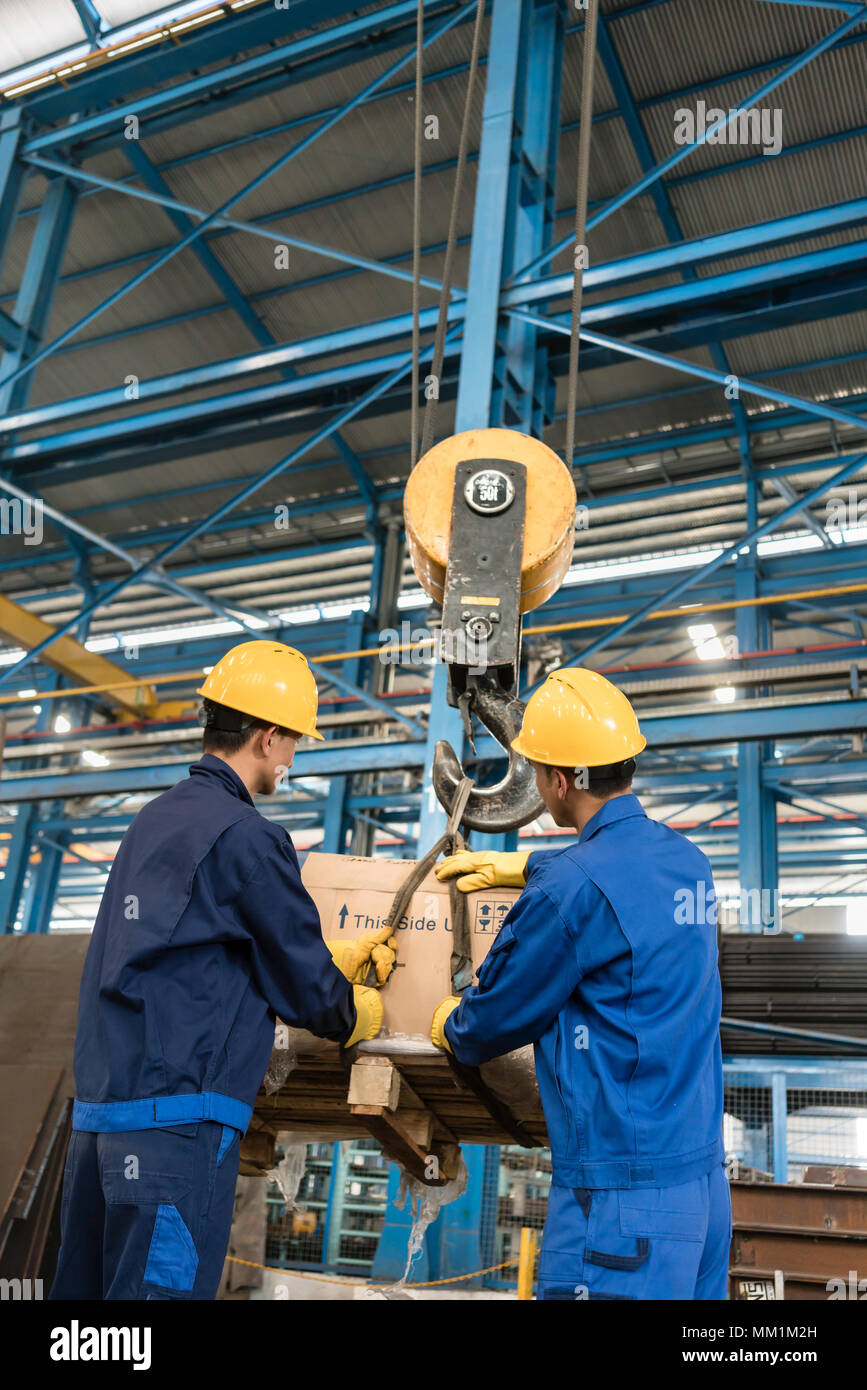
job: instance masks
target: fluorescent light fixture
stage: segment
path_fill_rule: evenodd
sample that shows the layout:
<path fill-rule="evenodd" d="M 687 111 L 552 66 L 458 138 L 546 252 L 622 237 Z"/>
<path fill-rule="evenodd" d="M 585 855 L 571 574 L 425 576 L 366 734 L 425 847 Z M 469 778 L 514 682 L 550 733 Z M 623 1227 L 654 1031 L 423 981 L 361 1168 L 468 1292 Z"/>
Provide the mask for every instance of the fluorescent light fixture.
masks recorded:
<path fill-rule="evenodd" d="M 88 749 L 82 750 L 81 759 L 89 765 L 96 767 L 103 767 L 109 765 L 109 759 L 99 752 Z"/>
<path fill-rule="evenodd" d="M 17 696 L 20 698 L 25 698 L 32 697 L 37 695 L 37 690 L 34 688 L 28 688 L 17 691 Z"/>
<path fill-rule="evenodd" d="M 56 55 L 50 55 L 3 74 L 0 78 L 4 93 L 8 98 L 25 88 L 50 79 L 50 74 L 56 68 L 65 64 L 73 63 L 82 58 L 86 59 L 91 51 L 90 42 L 84 42 L 67 49 Z"/>
<path fill-rule="evenodd" d="M 0 666 L 12 665 L 21 660 L 26 654 L 23 649 L 11 649 L 0 653 Z"/>
<path fill-rule="evenodd" d="M 354 611 L 353 605 L 349 603 L 343 604 L 335 604 L 322 607 L 321 611 L 323 620 L 332 620 L 347 617 Z"/>
<path fill-rule="evenodd" d="M 310 607 L 283 611 L 277 615 L 283 623 L 292 624 L 304 624 L 318 621 L 321 615 L 318 607 Z"/>
<path fill-rule="evenodd" d="M 68 717 L 63 714 L 59 714 L 56 718 L 54 724 L 54 731 L 57 733 L 65 733 L 69 732 L 72 726 Z"/>
<path fill-rule="evenodd" d="M 218 17 L 225 7 L 217 4 L 203 4 L 201 0 L 186 0 L 188 2 L 167 7 L 156 13 L 146 14 L 101 36 L 100 46 L 117 56 L 161 39 L 160 31 L 171 28 L 179 33 Z M 53 80 L 53 74 L 59 72 L 63 77 L 86 66 L 93 50 L 87 40 L 0 74 L 0 83 L 6 97 L 13 96 Z M 256 0 L 236 0 L 231 9 L 242 9 Z"/>
<path fill-rule="evenodd" d="M 120 642 L 117 636 L 111 635 L 88 639 L 85 645 L 89 651 L 98 652 L 114 651 L 120 647 Z"/>
<path fill-rule="evenodd" d="M 730 703 L 734 701 L 736 697 L 736 689 L 730 686 L 716 688 L 714 692 L 717 701 L 721 703 Z"/>
<path fill-rule="evenodd" d="M 214 6 L 209 7 L 200 0 L 186 0 L 188 2 L 167 7 L 162 10 L 131 21 L 125 26 L 107 34 L 104 41 L 114 50 L 116 45 L 121 44 L 138 36 L 170 25 L 197 13 L 218 8 Z"/>
<path fill-rule="evenodd" d="M 717 634 L 716 629 L 713 623 L 692 624 L 687 629 L 700 660 L 713 660 L 725 658 L 725 652 L 721 641 Z"/>
<path fill-rule="evenodd" d="M 563 587 L 613 578 L 636 576 L 656 572 L 702 567 L 722 554 L 722 546 L 698 551 L 686 551 L 665 555 L 642 556 L 622 561 L 599 562 L 592 565 L 577 565 L 568 571 L 563 581 Z M 759 555 L 781 555 L 822 548 L 821 538 L 812 533 L 767 538 L 758 542 L 757 549 Z M 833 533 L 843 537 L 845 543 L 864 543 L 867 527 L 861 525 Z"/>
<path fill-rule="evenodd" d="M 787 536 L 769 538 L 758 542 L 757 551 L 760 556 L 780 554 L 787 554 L 805 550 L 822 549 L 822 539 L 813 533 L 805 535 Z"/>
<path fill-rule="evenodd" d="M 594 565 L 578 566 L 568 571 L 563 582 L 564 587 L 581 583 L 588 583 L 618 577 L 627 577 L 680 569 L 697 568 L 718 557 L 722 552 L 722 547 L 712 549 L 657 556 L 641 556 L 634 559 L 623 561 L 600 562 Z"/>
<path fill-rule="evenodd" d="M 219 635 L 235 634 L 243 630 L 239 623 L 230 620 L 218 621 L 171 627 L 147 629 L 137 632 L 120 633 L 120 645 L 131 647 L 189 641 Z"/>
<path fill-rule="evenodd" d="M 275 625 L 270 619 L 260 618 L 244 613 L 236 614 L 238 622 L 256 630 L 267 629 Z M 229 609 L 230 614 L 233 611 Z"/>
<path fill-rule="evenodd" d="M 214 668 L 213 666 L 207 666 L 203 668 L 203 674 L 206 675 L 210 674 Z"/>
<path fill-rule="evenodd" d="M 398 609 L 404 609 L 413 608 L 430 605 L 433 601 L 423 590 L 418 589 L 399 596 L 396 605 Z"/>

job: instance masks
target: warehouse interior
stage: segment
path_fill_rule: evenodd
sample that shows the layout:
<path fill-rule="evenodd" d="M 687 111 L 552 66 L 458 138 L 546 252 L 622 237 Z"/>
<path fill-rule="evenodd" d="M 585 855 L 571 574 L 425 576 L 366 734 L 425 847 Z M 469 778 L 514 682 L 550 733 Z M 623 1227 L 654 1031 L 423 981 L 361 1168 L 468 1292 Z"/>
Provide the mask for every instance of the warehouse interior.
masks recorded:
<path fill-rule="evenodd" d="M 444 610 L 424 584 L 406 523 L 406 486 L 425 449 L 467 431 L 513 430 L 545 444 L 573 480 L 577 505 L 559 581 L 522 621 L 515 693 L 523 701 L 555 667 L 598 670 L 629 697 L 646 740 L 633 787 L 646 810 L 708 855 L 718 893 L 726 1152 L 734 1209 L 730 1300 L 826 1300 L 863 1258 L 867 1229 L 867 247 L 867 4 L 732 0 L 723 8 L 686 0 L 402 0 L 351 6 L 335 1 L 0 0 L 0 1042 L 0 1095 L 11 1124 L 0 1170 L 0 1276 L 49 1285 L 58 1253 L 60 1190 L 73 1095 L 72 1050 L 81 966 L 114 857 L 135 816 L 200 757 L 199 687 L 231 645 L 264 635 L 303 651 L 317 681 L 321 743 L 305 736 L 282 785 L 256 807 L 291 836 L 306 880 L 321 855 L 362 861 L 390 899 L 450 821 L 432 774 L 443 739 L 478 788 L 512 778 L 511 752 L 477 719 L 470 739 L 438 641 Z M 467 1099 L 442 1123 L 461 1138 L 463 1185 L 411 1233 L 423 1180 L 384 1107 L 349 1105 L 338 1061 L 279 1053 L 279 1040 L 245 1144 L 221 1299 L 530 1299 L 552 1174 L 543 1124 L 506 1109 L 488 1087 L 420 1050 L 401 1075 L 419 1113 L 443 1117 L 449 1088 Z M 541 807 L 517 828 L 469 828 L 471 846 L 494 851 L 563 849 L 572 836 Z M 409 965 L 430 908 L 414 901 L 398 934 L 398 965 Z M 487 947 L 496 931 L 479 908 L 474 929 Z"/>

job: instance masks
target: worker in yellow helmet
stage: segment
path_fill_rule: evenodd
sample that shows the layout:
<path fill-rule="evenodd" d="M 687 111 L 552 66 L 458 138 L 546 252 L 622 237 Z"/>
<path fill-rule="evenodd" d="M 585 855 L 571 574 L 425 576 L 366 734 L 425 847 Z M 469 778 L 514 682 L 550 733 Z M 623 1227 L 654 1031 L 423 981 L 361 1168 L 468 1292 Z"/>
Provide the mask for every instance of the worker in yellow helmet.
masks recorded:
<path fill-rule="evenodd" d="M 454 877 L 464 892 L 506 885 L 522 888 L 478 974 L 478 984 L 437 1007 L 431 1039 L 473 1066 L 532 1042 L 552 1156 L 552 1181 L 539 1270 L 540 1299 L 725 1299 L 732 1218 L 722 1142 L 723 1090 L 719 1029 L 721 1004 L 713 879 L 706 855 L 677 832 L 647 817 L 631 788 L 636 756 L 646 747 L 633 709 L 621 691 L 596 672 L 566 667 L 551 673 L 527 703 L 521 729 L 511 745 L 533 764 L 539 793 L 556 825 L 578 832 L 567 849 L 529 853 L 462 852 L 437 865 L 438 878 Z"/>
<path fill-rule="evenodd" d="M 297 856 L 288 833 L 256 810 L 253 795 L 271 795 L 290 766 L 300 737 L 318 739 L 316 681 L 302 653 L 277 641 L 259 640 L 236 645 L 210 672 L 200 689 L 205 750 L 188 777 L 143 807 L 123 838 L 105 888 L 83 971 L 75 1052 L 76 1101 L 64 1187 L 62 1243 L 52 1299 L 214 1299 L 228 1244 L 240 1148 L 274 1044 L 276 1018 L 347 1046 L 378 1034 L 384 1013 L 378 989 L 365 986 L 371 965 L 381 986 L 395 961 L 388 929 L 346 946 L 324 943 L 317 909 L 301 882 Z"/>

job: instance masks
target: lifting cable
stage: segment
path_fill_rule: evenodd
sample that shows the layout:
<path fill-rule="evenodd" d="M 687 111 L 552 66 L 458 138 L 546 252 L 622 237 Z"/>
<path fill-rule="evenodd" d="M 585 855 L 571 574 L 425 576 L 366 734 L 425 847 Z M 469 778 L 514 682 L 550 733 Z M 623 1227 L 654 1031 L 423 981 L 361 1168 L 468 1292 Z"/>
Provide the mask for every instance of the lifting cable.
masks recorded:
<path fill-rule="evenodd" d="M 573 286 L 565 461 L 571 471 L 573 465 L 577 403 L 578 372 L 584 264 L 586 257 L 586 229 L 592 120 L 593 86 L 598 8 L 598 0 L 588 0 L 584 30 L 584 42 L 582 72 L 582 98 L 580 115 Z"/>
<path fill-rule="evenodd" d="M 474 28 L 468 79 L 461 129 L 446 251 L 443 271 L 433 357 L 430 371 L 432 378 L 432 391 L 427 400 L 424 416 L 421 455 L 425 454 L 432 445 L 435 419 L 435 408 L 440 396 L 445 341 L 452 284 L 454 256 L 456 248 L 464 175 L 468 151 L 470 120 L 474 99 L 479 62 L 482 28 L 485 10 L 485 0 L 478 0 Z"/>
<path fill-rule="evenodd" d="M 430 373 L 432 384 L 424 412 L 423 431 L 420 447 L 418 433 L 420 406 L 420 292 L 423 119 L 422 110 L 423 74 L 422 57 L 424 0 L 418 0 L 417 32 L 413 277 L 413 388 L 411 434 L 411 469 L 415 467 L 419 457 L 428 451 L 433 441 L 435 409 L 440 393 L 453 273 L 465 169 L 468 155 L 470 121 L 475 94 L 486 0 L 477 1 L 467 87 L 463 111 L 446 249 L 441 284 L 438 315 Z"/>
<path fill-rule="evenodd" d="M 414 468 L 418 458 L 419 431 L 420 347 L 420 284 L 422 209 L 423 91 L 424 69 L 423 63 L 424 45 L 424 0 L 418 0 L 416 22 L 415 118 L 414 127 L 413 231 L 412 335 L 412 379 L 410 468 Z"/>

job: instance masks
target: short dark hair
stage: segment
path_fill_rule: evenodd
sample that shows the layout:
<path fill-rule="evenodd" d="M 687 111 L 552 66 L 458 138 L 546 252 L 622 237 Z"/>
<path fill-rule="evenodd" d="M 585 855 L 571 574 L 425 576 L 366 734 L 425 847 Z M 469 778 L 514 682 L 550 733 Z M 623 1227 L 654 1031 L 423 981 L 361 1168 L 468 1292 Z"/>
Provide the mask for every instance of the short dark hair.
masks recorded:
<path fill-rule="evenodd" d="M 208 753 L 233 755 L 241 751 L 256 734 L 272 726 L 270 722 L 252 717 L 205 698 L 199 718 L 204 727 L 203 742 L 203 752 Z M 276 726 L 279 734 L 286 736 L 297 735 L 282 726 Z"/>
<path fill-rule="evenodd" d="M 608 765 L 577 769 L 573 767 L 556 765 L 556 769 L 562 772 L 565 776 L 575 778 L 578 772 L 587 772 L 587 778 L 582 780 L 581 786 L 600 800 L 629 790 L 636 770 L 636 763 L 634 757 Z"/>

